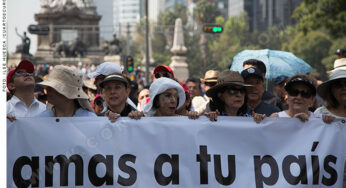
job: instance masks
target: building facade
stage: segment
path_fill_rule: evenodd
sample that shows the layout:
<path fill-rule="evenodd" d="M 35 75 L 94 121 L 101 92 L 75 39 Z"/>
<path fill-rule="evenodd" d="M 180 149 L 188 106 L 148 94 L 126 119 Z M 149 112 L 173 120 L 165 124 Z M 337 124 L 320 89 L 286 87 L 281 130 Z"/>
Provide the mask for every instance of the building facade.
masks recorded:
<path fill-rule="evenodd" d="M 139 23 L 140 19 L 140 0 L 114 0 L 113 3 L 113 12 L 114 18 L 113 16 L 114 25 L 114 29 L 115 33 L 119 36 L 123 36 L 127 34 L 128 26 L 129 24 L 129 29 L 131 34 L 135 31 L 137 23 Z"/>
<path fill-rule="evenodd" d="M 274 25 L 279 25 L 280 27 L 284 27 L 295 24 L 295 20 L 291 17 L 295 8 L 300 5 L 302 0 L 282 0 L 278 1 L 274 0 L 228 0 L 228 16 L 241 16 L 242 12 L 246 12 L 248 16 L 249 20 L 250 29 L 251 31 L 256 30 L 262 31 Z"/>

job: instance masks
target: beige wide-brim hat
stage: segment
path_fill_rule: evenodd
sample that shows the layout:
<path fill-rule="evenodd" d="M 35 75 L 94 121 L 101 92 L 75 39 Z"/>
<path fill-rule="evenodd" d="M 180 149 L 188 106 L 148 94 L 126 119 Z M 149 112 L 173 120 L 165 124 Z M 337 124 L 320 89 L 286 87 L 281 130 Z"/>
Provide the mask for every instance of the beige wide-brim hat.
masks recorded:
<path fill-rule="evenodd" d="M 177 82 L 169 78 L 162 77 L 160 78 L 155 80 L 151 85 L 149 89 L 150 94 L 150 101 L 145 106 L 143 112 L 146 114 L 153 115 L 155 114 L 157 109 L 153 108 L 153 102 L 156 96 L 164 92 L 169 89 L 176 89 L 178 93 L 179 99 L 179 103 L 177 108 L 175 109 L 178 109 L 184 104 L 186 99 L 185 92 L 182 86 Z"/>
<path fill-rule="evenodd" d="M 234 86 L 249 87 L 253 85 L 246 84 L 245 85 L 244 80 L 242 76 L 241 76 L 239 72 L 235 71 L 225 70 L 227 71 L 223 71 L 219 76 L 217 82 L 217 84 L 209 89 L 206 93 L 207 96 L 210 97 L 216 97 L 219 90 L 224 87 L 230 86 Z"/>
<path fill-rule="evenodd" d="M 93 111 L 89 101 L 88 99 L 89 99 L 88 95 L 83 91 L 82 87 L 83 81 L 83 77 L 81 72 L 75 68 L 69 67 L 62 65 L 58 65 L 53 68 L 53 69 L 49 74 L 47 79 L 45 81 L 38 83 L 40 85 L 44 87 L 48 86 L 54 89 L 59 93 L 65 96 L 66 98 L 71 99 L 77 99 L 82 108 L 91 111 Z"/>
<path fill-rule="evenodd" d="M 213 70 L 208 70 L 205 74 L 204 78 L 199 80 L 203 83 L 206 82 L 217 82 L 218 77 L 219 75 L 219 71 Z"/>
<path fill-rule="evenodd" d="M 339 58 L 341 59 L 337 59 L 334 61 L 333 70 L 326 72 L 329 74 L 330 74 L 336 70 L 341 69 L 346 69 L 346 58 Z"/>
<path fill-rule="evenodd" d="M 336 69 L 334 70 L 333 70 L 329 77 L 329 80 L 325 82 L 324 82 L 318 86 L 317 91 L 318 95 L 322 97 L 324 99 L 326 98 L 327 94 L 329 94 L 331 93 L 330 86 L 332 82 L 337 80 L 340 79 L 346 78 L 346 69 Z"/>

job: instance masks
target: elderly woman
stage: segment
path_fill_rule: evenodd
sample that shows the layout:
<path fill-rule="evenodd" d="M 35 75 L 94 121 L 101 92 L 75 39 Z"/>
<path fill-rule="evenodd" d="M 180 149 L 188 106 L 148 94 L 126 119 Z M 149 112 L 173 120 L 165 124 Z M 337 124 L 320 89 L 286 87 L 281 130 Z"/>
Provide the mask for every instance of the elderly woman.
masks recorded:
<path fill-rule="evenodd" d="M 313 104 L 315 99 L 316 93 L 316 80 L 309 76 L 301 74 L 297 74 L 289 78 L 285 86 L 285 89 L 288 95 L 287 99 L 288 109 L 277 113 L 273 113 L 270 117 L 296 117 L 303 121 L 307 121 L 309 118 L 313 118 L 314 114 L 308 110 Z"/>
<path fill-rule="evenodd" d="M 336 69 L 329 75 L 329 80 L 321 84 L 317 89 L 317 91 L 318 95 L 322 97 L 324 104 L 323 106 L 317 109 L 314 113 L 317 114 L 323 114 L 330 115 L 337 118 L 346 118 L 346 69 Z M 344 176 L 344 180 L 343 184 L 345 188 L 346 185 L 346 169 L 345 167 Z M 346 163 L 345 166 L 346 168 Z"/>
<path fill-rule="evenodd" d="M 324 102 L 324 105 L 316 110 L 315 113 L 320 114 L 327 114 L 332 115 L 338 118 L 346 118 L 346 69 L 335 69 L 330 75 L 329 80 L 323 83 L 317 88 L 317 92 L 322 98 Z"/>
<path fill-rule="evenodd" d="M 299 118 L 303 122 L 304 122 L 312 118 L 318 118 L 321 117 L 309 111 L 309 107 L 310 107 L 314 104 L 316 93 L 316 86 L 317 84 L 315 79 L 309 76 L 301 74 L 297 74 L 289 78 L 285 86 L 285 90 L 286 90 L 288 95 L 287 99 L 288 109 L 277 113 L 273 113 L 270 117 L 290 117 Z M 330 116 L 323 116 L 323 122 L 330 123 L 334 119 Z"/>
<path fill-rule="evenodd" d="M 93 112 L 93 110 L 88 100 L 89 98 L 87 94 L 83 91 L 82 86 L 82 76 L 81 72 L 74 68 L 61 65 L 54 66 L 54 68 L 48 76 L 48 77 L 45 81 L 38 83 L 41 86 L 46 90 L 48 103 L 52 105 L 52 109 L 48 109 L 37 115 L 37 117 L 73 117 L 92 116 L 96 116 Z"/>
<path fill-rule="evenodd" d="M 131 112 L 128 116 L 134 119 L 140 119 L 143 115 L 148 116 L 157 116 L 155 117 L 164 116 L 179 116 L 177 110 L 182 107 L 185 103 L 186 97 L 184 89 L 179 83 L 169 78 L 162 77 L 164 78 L 159 78 L 154 81 L 151 85 L 149 89 L 150 93 L 150 100 L 145 107 L 143 112 Z M 194 119 L 198 118 L 197 113 L 191 113 L 193 114 L 188 114 L 189 118 Z"/>
<path fill-rule="evenodd" d="M 167 78 L 159 78 L 152 83 L 149 89 L 150 93 L 150 100 L 144 109 L 144 114 L 148 115 L 149 116 L 177 116 L 176 110 L 180 108 L 180 107 L 184 105 L 186 96 L 185 97 L 185 92 L 182 86 L 177 82 L 171 79 Z"/>
<path fill-rule="evenodd" d="M 222 72 L 219 76 L 217 80 L 217 84 L 209 89 L 206 93 L 208 97 L 211 97 L 212 99 L 207 105 L 207 107 L 205 115 L 210 118 L 211 121 L 216 121 L 218 115 L 227 116 L 247 116 L 249 117 L 253 115 L 256 122 L 260 121 L 266 116 L 263 114 L 257 114 L 255 113 L 251 114 L 248 109 L 246 103 L 247 98 L 246 93 L 246 88 L 251 86 L 244 83 L 244 80 L 240 73 L 235 71 L 231 71 L 227 70 L 227 71 Z"/>

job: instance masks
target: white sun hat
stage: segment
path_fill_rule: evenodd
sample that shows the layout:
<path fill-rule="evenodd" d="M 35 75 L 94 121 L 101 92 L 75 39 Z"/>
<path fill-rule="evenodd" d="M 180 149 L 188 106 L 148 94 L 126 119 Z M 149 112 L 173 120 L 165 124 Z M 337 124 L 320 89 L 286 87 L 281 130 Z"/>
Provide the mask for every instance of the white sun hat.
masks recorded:
<path fill-rule="evenodd" d="M 120 66 L 117 64 L 113 62 L 105 62 L 97 66 L 97 67 L 95 72 L 87 74 L 89 78 L 94 78 L 100 75 L 109 76 L 107 75 L 116 74 L 122 74 L 122 70 Z"/>
<path fill-rule="evenodd" d="M 151 85 L 149 89 L 150 93 L 150 100 L 146 106 L 145 107 L 143 112 L 146 114 L 153 115 L 155 114 L 157 109 L 153 108 L 153 102 L 156 96 L 164 92 L 169 89 L 176 89 L 178 93 L 179 101 L 179 103 L 177 109 L 178 109 L 185 103 L 186 95 L 185 97 L 185 92 L 183 88 L 178 82 L 173 80 L 169 78 L 162 77 L 160 78 L 155 80 Z"/>

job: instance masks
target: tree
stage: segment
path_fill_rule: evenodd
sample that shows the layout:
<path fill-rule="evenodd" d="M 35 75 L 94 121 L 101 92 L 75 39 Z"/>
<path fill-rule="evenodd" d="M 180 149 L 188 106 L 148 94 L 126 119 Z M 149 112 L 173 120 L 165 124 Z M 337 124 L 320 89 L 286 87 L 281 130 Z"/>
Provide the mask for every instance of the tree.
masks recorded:
<path fill-rule="evenodd" d="M 167 45 L 170 47 L 172 47 L 173 39 L 173 29 L 175 24 L 175 20 L 178 18 L 181 18 L 182 20 L 183 25 L 185 25 L 187 21 L 187 9 L 184 5 L 180 3 L 176 3 L 173 8 L 173 11 L 169 11 L 161 12 L 159 17 L 158 24 L 162 26 L 164 26 L 164 33 Z"/>
<path fill-rule="evenodd" d="M 342 0 L 304 0 L 299 7 L 295 9 L 293 16 L 298 22 L 297 26 L 298 30 L 303 32 L 305 34 L 310 31 L 318 29 L 322 29 L 327 31 L 333 38 L 343 37 L 346 32 L 346 1 Z"/>
<path fill-rule="evenodd" d="M 336 40 L 334 40 L 329 50 L 329 52 L 327 57 L 323 58 L 322 62 L 324 66 L 325 66 L 327 70 L 332 70 L 334 65 L 334 61 L 336 60 L 337 56 L 335 53 L 337 49 L 346 49 L 346 37 L 342 38 L 340 38 Z"/>
<path fill-rule="evenodd" d="M 212 2 L 209 2 L 205 0 L 199 0 L 197 4 L 195 9 L 194 10 L 194 15 L 196 22 L 200 25 L 207 23 L 214 23 L 216 17 L 220 15 L 221 14 L 216 4 Z M 204 71 L 206 71 L 207 67 L 206 68 L 207 62 L 210 62 L 210 57 L 208 51 L 208 39 L 206 34 L 201 32 L 200 36 L 199 45 L 202 57 L 203 67 Z"/>
<path fill-rule="evenodd" d="M 299 57 L 308 63 L 314 68 L 321 74 L 322 78 L 326 78 L 327 76 L 326 72 L 326 68 L 322 63 L 322 59 L 327 56 L 328 56 L 328 52 L 332 43 L 329 36 L 321 32 L 317 31 L 313 31 L 305 35 L 301 32 L 297 34 L 293 40 L 287 45 L 285 49 L 282 50 L 287 51 L 289 51 L 296 55 L 298 57 Z"/>
<path fill-rule="evenodd" d="M 227 69 L 231 65 L 232 59 L 237 53 L 245 49 L 256 49 L 260 48 L 256 44 L 256 35 L 249 32 L 249 25 L 247 19 L 248 19 L 246 13 L 244 13 L 239 17 L 230 17 L 224 25 L 224 30 L 220 37 L 216 39 L 209 45 L 211 52 L 214 61 L 218 62 L 219 69 Z"/>

